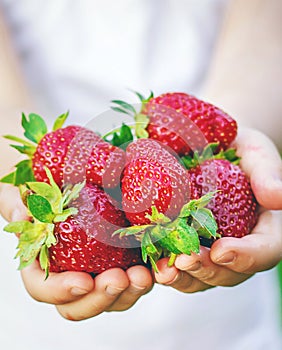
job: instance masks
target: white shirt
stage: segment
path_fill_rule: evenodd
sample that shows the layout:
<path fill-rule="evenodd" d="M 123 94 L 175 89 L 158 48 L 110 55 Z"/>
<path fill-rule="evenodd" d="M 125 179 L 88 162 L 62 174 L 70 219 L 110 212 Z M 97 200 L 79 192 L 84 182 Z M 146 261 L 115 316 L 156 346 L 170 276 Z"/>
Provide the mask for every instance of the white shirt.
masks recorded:
<path fill-rule="evenodd" d="M 168 91 L 185 91 L 199 94 L 201 81 L 205 73 L 227 0 L 122 0 L 118 1 L 74 0 L 52 0 L 46 1 L 24 0 L 2 0 L 4 12 L 9 22 L 17 50 L 23 61 L 27 80 L 38 104 L 50 120 L 70 109 L 70 122 L 88 123 L 92 117 L 108 109 L 110 100 L 116 98 L 134 99 L 126 88 L 135 89 L 145 94 L 152 89 L 156 94 Z M 119 313 L 105 313 L 94 318 L 77 323 L 67 321 L 60 316 L 52 305 L 41 304 L 31 299 L 25 290 L 17 270 L 17 261 L 13 260 L 17 241 L 5 233 L 0 234 L 0 271 L 2 284 L 0 302 L 0 348 L 7 350 L 51 350 L 63 349 L 74 350 L 123 350 L 160 349 L 261 350 L 267 348 L 273 350 L 281 350 L 278 320 L 279 297 L 276 270 L 259 273 L 244 283 L 232 288 L 219 287 L 201 293 L 184 294 L 167 287 L 156 285 L 151 293 L 141 298 L 132 309 Z"/>

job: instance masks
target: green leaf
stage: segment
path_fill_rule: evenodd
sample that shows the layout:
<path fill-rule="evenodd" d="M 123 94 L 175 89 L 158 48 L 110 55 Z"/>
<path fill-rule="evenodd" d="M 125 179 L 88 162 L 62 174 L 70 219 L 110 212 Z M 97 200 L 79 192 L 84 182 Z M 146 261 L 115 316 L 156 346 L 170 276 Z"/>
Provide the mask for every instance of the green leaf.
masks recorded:
<path fill-rule="evenodd" d="M 52 220 L 55 222 L 61 222 L 66 221 L 66 220 L 69 216 L 73 216 L 77 214 L 78 213 L 78 209 L 76 208 L 68 208 L 66 209 L 60 214 L 55 215 L 54 219 Z"/>
<path fill-rule="evenodd" d="M 63 208 L 66 208 L 71 202 L 79 197 L 80 193 L 85 186 L 86 182 L 87 181 L 83 181 L 83 182 L 72 185 L 66 187 L 63 193 L 63 198 L 62 200 L 63 204 Z"/>
<path fill-rule="evenodd" d="M 42 182 L 27 182 L 26 184 L 30 190 L 31 189 L 35 194 L 37 194 L 45 198 L 51 204 L 53 212 L 56 212 L 58 208 L 58 204 L 61 199 L 62 199 L 62 195 L 60 191 L 59 195 L 58 192 L 50 185 L 46 183 Z"/>
<path fill-rule="evenodd" d="M 150 223 L 160 224 L 164 224 L 172 221 L 166 216 L 162 213 L 161 213 L 157 210 L 156 206 L 152 206 L 151 209 L 151 215 L 147 214 L 144 216 L 147 218 L 152 222 Z"/>
<path fill-rule="evenodd" d="M 132 115 L 132 114 L 128 112 L 129 111 L 123 109 L 119 107 L 111 107 L 111 109 L 117 112 L 126 114 L 127 115 Z"/>
<path fill-rule="evenodd" d="M 41 222 L 46 223 L 50 223 L 53 221 L 54 217 L 54 213 L 53 213 L 51 205 L 48 200 L 41 196 L 36 194 L 32 194 L 27 197 L 27 204 L 28 208 L 33 216 L 35 218 Z"/>
<path fill-rule="evenodd" d="M 53 224 L 48 223 L 50 224 L 46 224 L 46 228 L 45 230 L 46 234 L 46 238 L 45 243 L 48 248 L 52 246 L 57 244 L 57 242 L 56 238 L 54 234 L 54 229 L 55 225 L 52 223 Z"/>
<path fill-rule="evenodd" d="M 152 225 L 135 225 L 137 226 L 132 226 L 119 229 L 114 232 L 113 235 L 115 235 L 119 234 L 120 236 L 121 237 L 131 235 L 135 235 L 140 233 L 154 226 Z"/>
<path fill-rule="evenodd" d="M 14 184 L 15 182 L 16 171 L 13 172 L 1 178 L 0 181 L 1 182 L 3 183 Z"/>
<path fill-rule="evenodd" d="M 133 135 L 130 127 L 123 123 L 121 128 L 120 131 L 120 136 L 122 143 L 124 143 L 129 142 L 133 140 Z"/>
<path fill-rule="evenodd" d="M 33 225 L 31 222 L 27 221 L 19 221 L 15 222 L 11 222 L 4 227 L 3 230 L 6 232 L 19 234 L 27 230 L 31 230 L 33 229 Z"/>
<path fill-rule="evenodd" d="M 136 126 L 135 127 L 136 136 L 139 138 L 148 138 L 149 135 L 146 129 L 148 125 L 150 120 L 148 116 L 144 114 L 140 113 L 135 115 Z"/>
<path fill-rule="evenodd" d="M 20 257 L 20 264 L 19 268 L 21 269 L 31 264 L 35 259 L 38 255 L 40 251 L 42 246 L 45 242 L 46 238 L 46 224 L 37 223 L 33 223 L 31 228 L 21 233 L 19 239 L 18 247 L 18 252 L 16 258 Z"/>
<path fill-rule="evenodd" d="M 200 245 L 199 238 L 196 230 L 192 227 L 188 225 L 186 220 L 184 219 L 179 219 L 176 229 L 171 236 L 173 236 L 173 242 L 176 248 L 183 253 L 189 255 L 193 252 L 195 253 L 199 253 L 199 249 Z"/>
<path fill-rule="evenodd" d="M 139 99 L 142 103 L 146 100 L 145 96 L 138 92 L 133 90 L 131 90 Z"/>
<path fill-rule="evenodd" d="M 35 148 L 36 146 L 32 143 L 24 139 L 20 138 L 16 136 L 10 135 L 4 135 L 3 137 L 6 139 L 19 143 L 27 147 L 32 148 L 32 147 Z"/>
<path fill-rule="evenodd" d="M 49 256 L 48 249 L 45 243 L 40 250 L 39 259 L 40 266 L 45 272 L 45 281 L 48 278 L 49 274 L 49 264 L 50 266 L 49 260 Z"/>
<path fill-rule="evenodd" d="M 32 161 L 29 159 L 19 162 L 16 166 L 16 169 L 14 179 L 14 185 L 17 186 L 18 186 L 25 183 L 29 181 L 35 181 L 34 176 L 32 168 Z"/>
<path fill-rule="evenodd" d="M 111 103 L 115 104 L 119 107 L 123 108 L 126 111 L 133 113 L 135 115 L 137 113 L 134 107 L 130 104 L 124 101 L 120 100 L 112 100 Z"/>
<path fill-rule="evenodd" d="M 43 118 L 36 114 L 32 113 L 30 113 L 27 119 L 24 113 L 22 113 L 22 125 L 25 131 L 24 134 L 26 138 L 36 143 L 38 143 L 47 132 L 48 131 L 47 126 Z"/>
<path fill-rule="evenodd" d="M 224 158 L 228 160 L 234 164 L 237 164 L 237 166 L 240 162 L 241 158 L 237 156 L 236 151 L 236 149 L 232 148 L 230 148 L 224 151 Z"/>
<path fill-rule="evenodd" d="M 108 142 L 115 146 L 125 149 L 127 146 L 129 142 L 133 141 L 133 135 L 130 127 L 127 125 L 123 123 L 121 127 L 112 132 L 110 132 L 103 136 L 103 139 Z M 109 137 L 112 136 L 112 138 Z"/>
<path fill-rule="evenodd" d="M 214 196 L 214 194 L 217 192 L 213 191 L 215 192 L 210 192 L 204 195 L 198 199 L 195 199 L 191 200 L 183 206 L 180 212 L 179 217 L 183 218 L 186 217 L 186 218 L 190 216 L 192 210 L 196 210 L 202 208 L 203 208 L 211 201 Z"/>
<path fill-rule="evenodd" d="M 219 144 L 219 142 L 215 142 L 217 143 L 210 143 L 206 146 L 205 147 L 200 155 L 199 160 L 200 163 L 204 162 L 205 160 L 212 159 L 218 148 Z"/>
<path fill-rule="evenodd" d="M 218 227 L 215 219 L 212 213 L 209 209 L 205 208 L 202 208 L 195 211 L 191 211 L 191 216 L 193 217 L 194 221 L 194 226 L 198 233 L 200 235 L 207 238 L 214 237 L 215 239 L 217 235 L 217 231 Z"/>
<path fill-rule="evenodd" d="M 178 231 L 174 230 L 170 231 L 172 232 L 168 231 L 167 230 L 167 234 L 162 237 L 158 242 L 158 243 L 162 248 L 166 249 L 169 253 L 180 254 L 183 252 L 177 248 L 177 240 L 181 239 L 180 238 Z"/>
<path fill-rule="evenodd" d="M 25 154 L 29 156 L 30 157 L 32 157 L 35 152 L 36 148 L 32 146 L 28 146 L 24 145 L 23 146 L 15 145 L 9 145 L 18 151 L 19 152 L 23 154 Z"/>
<path fill-rule="evenodd" d="M 181 161 L 185 167 L 186 169 L 190 169 L 196 167 L 199 163 L 199 161 L 197 157 L 192 157 L 188 155 L 184 155 L 186 156 L 181 157 Z"/>
<path fill-rule="evenodd" d="M 50 170 L 46 167 L 44 167 L 44 169 L 48 178 L 53 191 L 54 191 L 54 200 L 53 198 L 52 204 L 54 207 L 54 211 L 55 213 L 59 213 L 62 212 L 63 208 L 62 193 L 59 187 L 54 180 L 54 179 Z"/>
<path fill-rule="evenodd" d="M 55 131 L 63 127 L 64 124 L 69 115 L 69 111 L 67 111 L 67 112 L 59 116 L 55 121 L 53 125 L 52 130 Z"/>
<path fill-rule="evenodd" d="M 151 239 L 149 231 L 146 231 L 142 238 L 141 245 L 142 258 L 145 263 L 147 262 L 148 256 L 154 270 L 157 272 L 158 270 L 156 263 L 160 257 L 162 252 L 162 250 L 155 245 L 153 243 Z"/>

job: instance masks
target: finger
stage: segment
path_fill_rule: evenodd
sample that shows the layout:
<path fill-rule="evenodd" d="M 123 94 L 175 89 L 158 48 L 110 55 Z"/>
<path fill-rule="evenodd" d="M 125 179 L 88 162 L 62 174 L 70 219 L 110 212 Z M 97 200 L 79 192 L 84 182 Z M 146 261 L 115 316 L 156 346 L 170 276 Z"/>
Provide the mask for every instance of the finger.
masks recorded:
<path fill-rule="evenodd" d="M 199 255 L 193 254 L 190 256 L 183 254 L 178 256 L 175 262 L 175 266 L 180 270 L 184 271 L 194 278 L 209 286 L 233 286 L 238 284 L 246 280 L 250 275 L 235 272 L 228 269 L 222 266 L 217 265 L 212 262 L 210 258 L 210 253 L 209 248 L 201 247 Z"/>
<path fill-rule="evenodd" d="M 36 260 L 35 262 L 21 271 L 22 278 L 25 286 L 28 292 L 35 300 L 53 304 L 61 304 L 70 302 L 77 299 L 93 290 L 94 286 L 94 282 L 92 277 L 89 274 L 81 272 L 73 272 L 51 273 L 45 281 L 45 272 L 40 268 L 39 264 Z"/>
<path fill-rule="evenodd" d="M 282 234 L 281 230 L 282 226 L 282 211 L 265 211 L 260 215 L 258 223 L 251 234 L 241 238 L 224 238 L 220 239 L 213 244 L 211 251 L 211 258 L 214 263 L 224 266 L 234 271 L 246 273 L 253 273 L 269 269 L 275 266 L 282 258 Z"/>
<path fill-rule="evenodd" d="M 113 268 L 102 273 L 98 275 L 95 279 L 95 288 L 89 293 L 82 297 L 78 300 L 65 304 L 61 305 L 57 305 L 57 309 L 60 314 L 65 318 L 69 320 L 81 320 L 93 317 L 107 310 L 121 294 L 123 292 L 127 289 L 129 285 L 129 281 L 126 273 L 121 269 L 117 268 Z"/>
<path fill-rule="evenodd" d="M 247 129 L 242 129 L 237 138 L 235 146 L 238 154 L 241 158 L 240 165 L 245 172 L 249 175 L 252 188 L 257 199 L 260 204 L 268 209 L 282 209 L 282 161 L 278 151 L 270 139 L 261 132 Z"/>
<path fill-rule="evenodd" d="M 0 206 L 1 214 L 5 220 L 9 221 L 14 221 L 23 220 L 28 218 L 26 208 L 23 203 L 20 196 L 19 190 L 17 187 L 7 184 L 1 183 L 0 186 Z"/>
<path fill-rule="evenodd" d="M 184 271 L 178 270 L 176 266 L 168 266 L 168 258 L 164 258 L 159 260 L 157 264 L 158 272 L 155 272 L 155 276 L 156 282 L 164 285 L 172 287 L 177 290 L 181 292 L 188 293 L 192 293 L 205 290 L 211 288 L 211 286 L 206 284 L 199 280 L 188 274 Z"/>
<path fill-rule="evenodd" d="M 152 288 L 152 284 L 153 284 L 151 272 L 147 268 L 143 266 L 133 266 L 126 271 L 129 281 L 129 286 L 114 302 L 106 311 L 122 311 L 128 309 L 135 304 L 140 297 L 149 292 Z"/>

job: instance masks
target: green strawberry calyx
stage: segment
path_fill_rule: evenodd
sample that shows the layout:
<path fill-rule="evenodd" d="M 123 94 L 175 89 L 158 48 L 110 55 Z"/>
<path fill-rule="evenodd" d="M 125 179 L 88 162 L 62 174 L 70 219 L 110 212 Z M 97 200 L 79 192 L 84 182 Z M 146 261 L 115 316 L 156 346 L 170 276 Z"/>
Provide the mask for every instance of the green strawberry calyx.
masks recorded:
<path fill-rule="evenodd" d="M 220 150 L 218 153 L 217 151 L 219 143 L 209 143 L 201 152 L 197 151 L 194 151 L 193 155 L 186 155 L 180 158 L 183 164 L 188 170 L 197 166 L 203 163 L 204 161 L 212 159 L 223 159 L 227 160 L 232 163 L 238 165 L 240 162 L 240 157 L 237 156 L 235 148 L 229 148 L 225 150 Z"/>
<path fill-rule="evenodd" d="M 144 112 L 146 103 L 151 99 L 154 97 L 152 90 L 148 98 L 145 97 L 141 94 L 139 92 L 133 91 L 136 96 L 137 96 L 141 103 L 141 106 L 140 111 L 137 111 L 135 107 L 131 104 L 121 100 L 113 100 L 110 102 L 114 105 L 110 108 L 117 112 L 126 114 L 130 116 L 134 119 L 135 123 L 134 127 L 134 131 L 137 138 L 146 138 L 150 137 L 146 129 L 148 125 L 150 120 L 148 115 Z"/>
<path fill-rule="evenodd" d="M 78 214 L 77 208 L 69 206 L 72 201 L 78 197 L 80 192 L 85 185 L 85 182 L 76 184 L 71 187 L 66 187 L 62 192 L 55 182 L 49 169 L 45 168 L 46 173 L 49 179 L 50 184 L 42 182 L 28 182 L 24 185 L 19 186 L 23 201 L 27 208 L 31 221 L 24 220 L 10 223 L 4 227 L 4 231 L 15 234 L 19 236 L 19 241 L 17 247 L 18 251 L 15 257 L 20 259 L 19 269 L 22 269 L 29 265 L 39 256 L 40 267 L 45 271 L 47 279 L 49 272 L 49 261 L 48 250 L 52 245 L 56 245 L 57 241 L 54 232 L 55 223 L 65 221 L 69 216 Z"/>
<path fill-rule="evenodd" d="M 0 179 L 0 182 L 14 184 L 12 185 L 18 186 L 25 183 L 29 181 L 35 181 L 32 168 L 32 158 L 36 150 L 37 145 L 44 136 L 48 131 L 47 125 L 42 117 L 34 113 L 30 113 L 27 117 L 23 112 L 22 114 L 21 124 L 24 130 L 24 135 L 26 139 L 20 138 L 16 136 L 10 135 L 4 135 L 4 139 L 5 138 L 18 144 L 11 144 L 10 146 L 14 148 L 22 154 L 26 155 L 28 158 L 21 161 L 15 165 L 15 170 L 7 175 Z M 52 131 L 54 131 L 62 127 L 67 118 L 70 113 L 66 112 L 58 117 L 53 124 Z"/>
<path fill-rule="evenodd" d="M 169 266 L 173 265 L 176 256 L 183 253 L 189 255 L 192 253 L 198 254 L 200 250 L 200 243 L 199 236 L 206 238 L 213 238 L 215 239 L 220 237 L 217 231 L 217 224 L 211 211 L 205 207 L 214 196 L 214 192 L 210 192 L 199 199 L 191 200 L 183 206 L 177 218 L 172 220 L 158 211 L 156 207 L 152 206 L 151 215 L 147 214 L 147 218 L 150 220 L 150 224 L 144 225 L 137 225 L 119 229 L 113 233 L 122 236 L 135 235 L 135 238 L 141 242 L 142 257 L 145 263 L 149 259 L 154 270 L 158 271 L 156 263 L 161 256 L 169 256 Z"/>

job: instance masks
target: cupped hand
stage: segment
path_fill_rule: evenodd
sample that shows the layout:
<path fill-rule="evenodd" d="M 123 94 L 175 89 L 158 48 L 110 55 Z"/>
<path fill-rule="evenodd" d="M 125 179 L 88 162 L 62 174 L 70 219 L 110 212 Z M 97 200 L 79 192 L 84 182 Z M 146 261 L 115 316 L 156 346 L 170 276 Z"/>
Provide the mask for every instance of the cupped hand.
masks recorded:
<path fill-rule="evenodd" d="M 25 286 L 28 292 L 35 300 L 56 305 L 58 312 L 64 317 L 70 320 L 80 320 L 93 317 L 105 311 L 121 311 L 126 310 L 133 306 L 141 296 L 149 292 L 153 284 L 151 271 L 143 266 L 134 266 L 124 271 L 118 268 L 113 268 L 102 273 L 93 278 L 88 273 L 80 272 L 74 272 L 50 273 L 49 277 L 45 280 L 45 273 L 40 267 L 37 261 L 21 271 L 22 278 Z M 28 219 L 26 209 L 21 200 L 18 189 L 12 185 L 0 184 L 0 207 L 1 215 L 8 221 L 15 221 Z"/>
<path fill-rule="evenodd" d="M 149 292 L 152 287 L 152 276 L 150 271 L 144 266 L 134 266 L 124 271 L 119 268 L 112 268 L 100 274 L 93 278 L 87 273 L 70 271 L 58 273 L 50 273 L 49 277 L 45 281 L 45 274 L 40 267 L 37 261 L 33 264 L 22 270 L 21 274 L 26 288 L 29 293 L 35 300 L 56 305 L 57 310 L 65 319 L 78 321 L 96 316 L 105 311 L 123 311 L 128 309 L 134 305 L 140 297 Z"/>
<path fill-rule="evenodd" d="M 241 160 L 240 165 L 249 177 L 256 198 L 260 205 L 260 213 L 258 221 L 251 234 L 241 238 L 223 238 L 216 241 L 211 248 L 201 247 L 200 254 L 184 255 L 177 256 L 174 266 L 168 267 L 166 257 L 158 262 L 159 272 L 154 274 L 156 282 L 171 286 L 180 291 L 190 293 L 205 290 L 215 286 L 233 286 L 244 281 L 257 272 L 273 268 L 282 258 L 282 162 L 278 151 L 270 139 L 260 132 L 250 129 L 241 129 L 234 145 Z"/>

